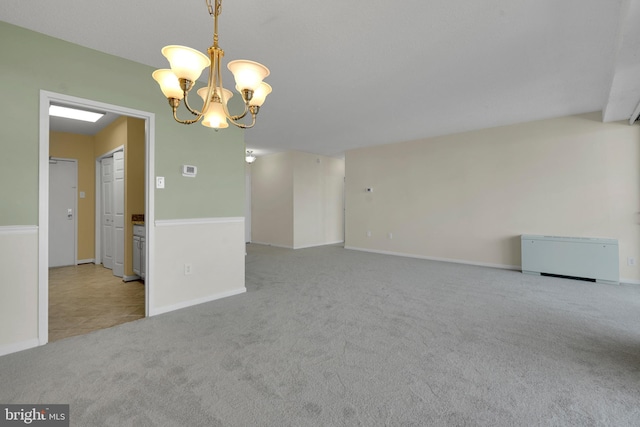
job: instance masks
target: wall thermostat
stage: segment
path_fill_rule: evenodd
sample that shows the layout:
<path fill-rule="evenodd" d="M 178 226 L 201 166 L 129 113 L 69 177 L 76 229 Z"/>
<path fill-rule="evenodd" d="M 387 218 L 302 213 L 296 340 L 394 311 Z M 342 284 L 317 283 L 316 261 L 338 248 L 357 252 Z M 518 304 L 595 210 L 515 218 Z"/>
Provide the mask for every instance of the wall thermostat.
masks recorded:
<path fill-rule="evenodd" d="M 186 177 L 195 177 L 197 173 L 197 167 L 192 165 L 183 165 L 182 168 L 182 175 Z"/>

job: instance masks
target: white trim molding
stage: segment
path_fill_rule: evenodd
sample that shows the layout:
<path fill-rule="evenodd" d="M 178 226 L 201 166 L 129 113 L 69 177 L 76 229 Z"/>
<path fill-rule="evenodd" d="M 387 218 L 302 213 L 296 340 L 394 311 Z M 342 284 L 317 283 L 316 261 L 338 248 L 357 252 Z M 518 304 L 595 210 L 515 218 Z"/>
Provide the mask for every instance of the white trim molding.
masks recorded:
<path fill-rule="evenodd" d="M 421 259 L 435 261 L 446 262 L 467 265 L 503 269 L 508 270 L 521 271 L 521 266 L 497 264 L 486 263 L 455 259 L 425 256 L 415 254 L 369 249 L 361 248 L 357 247 L 345 246 L 345 249 L 366 252 L 403 257 Z"/>
<path fill-rule="evenodd" d="M 162 314 L 181 309 L 224 298 L 241 294 L 246 292 L 246 287 L 241 288 L 230 291 L 223 292 L 205 297 L 179 303 L 174 305 L 166 306 L 158 308 L 154 308 L 150 315 L 151 316 Z"/>
<path fill-rule="evenodd" d="M 0 235 L 24 235 L 37 234 L 38 230 L 38 225 L 33 225 L 19 226 L 0 226 Z"/>
<path fill-rule="evenodd" d="M 39 344 L 44 346 L 48 341 L 48 234 L 49 194 L 49 104 L 57 102 L 115 113 L 121 115 L 145 120 L 145 216 L 150 224 L 154 224 L 155 214 L 154 184 L 155 168 L 155 114 L 150 112 L 130 108 L 48 91 L 40 89 L 39 120 L 39 167 L 38 190 L 38 222 L 39 226 L 38 239 L 38 330 Z M 155 228 L 147 226 L 146 233 L 147 246 L 146 261 L 147 270 L 145 285 L 145 311 L 148 316 L 152 309 L 151 305 L 155 270 Z"/>
<path fill-rule="evenodd" d="M 335 245 L 339 244 L 344 243 L 344 239 L 339 241 L 331 242 L 315 244 L 298 246 L 294 246 L 293 249 L 303 249 L 316 247 L 325 246 Z"/>
<path fill-rule="evenodd" d="M 323 243 L 307 245 L 297 246 L 289 246 L 263 242 L 258 241 L 246 242 L 246 243 L 266 246 L 270 246 L 279 248 L 290 249 L 294 250 L 311 248 L 324 246 L 328 246 L 340 244 L 344 243 L 344 240 L 339 241 Z"/>
<path fill-rule="evenodd" d="M 0 357 L 8 354 L 14 353 L 36 347 L 40 345 L 39 339 L 32 339 L 30 340 L 0 346 Z"/>
<path fill-rule="evenodd" d="M 243 223 L 245 219 L 242 217 L 215 217 L 211 218 L 202 218 L 182 219 L 160 220 L 155 220 L 155 226 L 158 227 L 183 226 L 194 225 L 219 224 L 230 223 Z"/>
<path fill-rule="evenodd" d="M 265 246 L 269 246 L 286 249 L 295 249 L 291 246 L 283 245 L 269 243 L 257 241 L 253 241 L 251 242 L 247 242 L 250 244 L 261 245 Z"/>

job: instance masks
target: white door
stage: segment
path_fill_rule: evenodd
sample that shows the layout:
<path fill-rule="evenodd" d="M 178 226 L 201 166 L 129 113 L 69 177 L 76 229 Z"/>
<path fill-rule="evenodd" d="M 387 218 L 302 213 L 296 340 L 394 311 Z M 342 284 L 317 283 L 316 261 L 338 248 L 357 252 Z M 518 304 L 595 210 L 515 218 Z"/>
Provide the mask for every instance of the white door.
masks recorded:
<path fill-rule="evenodd" d="M 49 169 L 49 267 L 76 265 L 75 249 L 76 241 L 76 198 L 77 176 L 77 165 L 76 161 L 50 160 Z"/>
<path fill-rule="evenodd" d="M 113 270 L 113 275 L 123 278 L 124 272 L 124 203 L 124 152 L 120 151 L 113 154 L 114 168 L 113 195 L 114 195 L 113 206 L 114 234 L 114 247 Z"/>
<path fill-rule="evenodd" d="M 114 236 L 113 191 L 113 158 L 106 158 L 101 160 L 102 197 L 102 201 L 101 205 L 102 209 L 102 263 L 105 268 L 113 269 Z"/>

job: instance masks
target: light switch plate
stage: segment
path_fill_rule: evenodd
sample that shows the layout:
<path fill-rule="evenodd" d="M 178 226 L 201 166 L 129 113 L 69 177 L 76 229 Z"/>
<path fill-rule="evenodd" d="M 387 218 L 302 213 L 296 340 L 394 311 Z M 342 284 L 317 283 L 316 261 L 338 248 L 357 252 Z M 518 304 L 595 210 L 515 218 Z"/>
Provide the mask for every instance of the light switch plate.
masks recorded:
<path fill-rule="evenodd" d="M 161 189 L 165 188 L 165 178 L 163 177 L 158 176 L 157 178 L 156 176 L 156 187 L 157 189 Z"/>

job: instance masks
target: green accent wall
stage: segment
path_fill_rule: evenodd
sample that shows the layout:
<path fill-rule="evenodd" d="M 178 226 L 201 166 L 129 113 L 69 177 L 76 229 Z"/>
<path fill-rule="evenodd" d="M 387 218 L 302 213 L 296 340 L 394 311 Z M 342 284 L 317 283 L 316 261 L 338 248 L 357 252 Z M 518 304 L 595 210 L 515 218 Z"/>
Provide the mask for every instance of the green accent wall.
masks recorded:
<path fill-rule="evenodd" d="M 0 141 L 3 151 L 0 162 L 0 226 L 38 224 L 39 97 L 42 90 L 83 98 L 148 112 L 155 113 L 155 174 L 166 178 L 165 190 L 155 190 L 155 219 L 171 219 L 244 216 L 244 132 L 234 127 L 216 132 L 199 124 L 187 126 L 176 123 L 173 119 L 168 104 L 151 75 L 154 69 L 144 65 L 86 48 L 5 23 L 0 21 L 0 90 L 7 105 L 0 116 Z M 184 163 L 198 166 L 197 178 L 182 177 L 180 168 Z"/>

